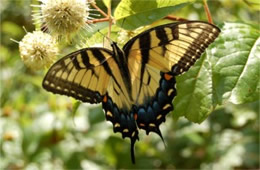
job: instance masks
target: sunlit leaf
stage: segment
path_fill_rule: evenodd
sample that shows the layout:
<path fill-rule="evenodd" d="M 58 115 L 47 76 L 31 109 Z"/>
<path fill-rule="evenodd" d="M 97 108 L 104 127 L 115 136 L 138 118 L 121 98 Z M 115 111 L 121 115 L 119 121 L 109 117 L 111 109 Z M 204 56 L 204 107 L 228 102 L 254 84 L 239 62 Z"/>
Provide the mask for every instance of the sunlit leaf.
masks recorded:
<path fill-rule="evenodd" d="M 175 110 L 173 111 L 173 115 L 176 119 L 181 116 L 184 116 L 193 122 L 197 122 L 199 123 L 206 119 L 209 114 L 213 111 L 217 104 L 221 105 L 227 102 L 231 102 L 235 104 L 240 104 L 255 101 L 259 99 L 260 82 L 259 79 L 260 51 L 260 44 L 259 31 L 250 25 L 240 23 L 225 23 L 222 27 L 222 32 L 219 37 L 210 47 L 207 51 L 207 56 L 202 56 L 196 64 L 185 74 L 177 78 L 177 88 L 178 94 L 174 102 Z"/>
<path fill-rule="evenodd" d="M 121 26 L 125 29 L 133 29 L 137 28 L 141 26 L 150 24 L 157 20 L 161 19 L 166 16 L 181 8 L 190 3 L 196 1 L 194 0 L 148 0 L 150 1 L 142 0 L 122 0 L 117 7 L 115 11 L 115 18 L 117 21 L 117 26 Z"/>
<path fill-rule="evenodd" d="M 259 0 L 243 0 L 251 9 L 259 11 L 260 9 L 260 4 Z"/>
<path fill-rule="evenodd" d="M 177 78 L 177 96 L 173 103 L 176 109 L 173 112 L 173 116 L 176 117 L 184 116 L 190 120 L 194 122 L 202 122 L 208 115 L 213 110 L 212 89 L 212 79 L 211 75 L 210 64 L 205 55 L 203 55 L 195 65 L 185 74 Z"/>
<path fill-rule="evenodd" d="M 222 28 L 222 32 L 220 36 L 208 51 L 208 55 L 211 61 L 213 72 L 213 85 L 215 99 L 219 105 L 229 101 L 235 104 L 240 104 L 259 100 L 260 80 L 259 80 L 260 50 L 260 43 L 259 30 L 249 25 L 240 23 L 225 23 Z"/>

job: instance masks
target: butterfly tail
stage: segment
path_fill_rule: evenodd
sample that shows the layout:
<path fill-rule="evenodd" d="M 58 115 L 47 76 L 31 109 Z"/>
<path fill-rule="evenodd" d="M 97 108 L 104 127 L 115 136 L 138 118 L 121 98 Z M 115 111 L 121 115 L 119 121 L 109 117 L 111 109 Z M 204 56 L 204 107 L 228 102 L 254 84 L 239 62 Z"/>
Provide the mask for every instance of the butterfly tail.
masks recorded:
<path fill-rule="evenodd" d="M 164 145 L 166 149 L 166 144 L 163 137 L 161 132 L 158 126 L 158 131 L 154 132 L 157 133 L 159 135 L 164 144 Z"/>
<path fill-rule="evenodd" d="M 133 164 L 135 164 L 135 156 L 134 149 L 135 141 L 137 140 L 131 139 L 131 159 Z"/>

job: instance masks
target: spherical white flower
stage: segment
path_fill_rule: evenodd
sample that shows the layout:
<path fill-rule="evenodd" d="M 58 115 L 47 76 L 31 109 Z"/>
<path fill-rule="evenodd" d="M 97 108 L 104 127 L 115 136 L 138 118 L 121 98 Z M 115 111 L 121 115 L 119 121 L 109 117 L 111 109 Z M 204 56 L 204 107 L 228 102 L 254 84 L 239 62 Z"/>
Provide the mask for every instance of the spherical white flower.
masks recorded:
<path fill-rule="evenodd" d="M 35 31 L 32 33 L 27 33 L 24 37 L 19 43 L 19 49 L 21 57 L 26 66 L 30 68 L 35 70 L 45 68 L 43 67 L 48 67 L 54 62 L 56 57 L 58 53 L 58 49 L 56 41 L 48 34 L 41 31 Z"/>
<path fill-rule="evenodd" d="M 43 4 L 39 5 L 34 5 L 32 6 L 40 7 L 40 11 L 34 15 L 34 19 L 37 21 L 42 23 L 44 28 L 46 27 L 50 33 L 56 36 L 68 36 L 72 33 L 79 31 L 82 28 L 86 28 L 87 24 L 88 23 L 86 23 L 89 17 L 89 13 L 88 2 L 85 0 L 38 0 Z"/>

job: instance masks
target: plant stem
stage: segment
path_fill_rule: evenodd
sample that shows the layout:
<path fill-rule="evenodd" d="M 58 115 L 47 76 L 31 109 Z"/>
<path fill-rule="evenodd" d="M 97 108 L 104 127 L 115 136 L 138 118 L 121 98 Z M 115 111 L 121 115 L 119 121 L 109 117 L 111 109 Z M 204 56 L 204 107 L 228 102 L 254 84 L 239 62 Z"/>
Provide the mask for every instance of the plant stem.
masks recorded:
<path fill-rule="evenodd" d="M 101 19 L 97 19 L 89 20 L 86 22 L 89 24 L 95 24 L 96 23 L 109 21 L 109 18 L 99 18 Z"/>
<path fill-rule="evenodd" d="M 213 22 L 210 12 L 207 2 L 207 0 L 203 0 L 204 8 L 205 11 L 207 16 L 208 20 L 209 23 L 213 24 Z"/>
<path fill-rule="evenodd" d="M 164 18 L 167 19 L 175 21 L 189 21 L 187 19 L 175 16 L 171 15 L 169 15 Z"/>
<path fill-rule="evenodd" d="M 108 30 L 109 28 L 108 33 L 108 38 L 110 39 L 111 30 L 112 24 L 113 20 L 112 22 L 111 11 L 111 1 L 108 2 L 110 2 L 108 6 L 107 12 L 109 21 L 109 26 Z"/>
<path fill-rule="evenodd" d="M 95 1 L 90 2 L 91 5 L 100 12 L 103 16 L 107 18 L 109 16 L 107 14 L 96 5 Z"/>

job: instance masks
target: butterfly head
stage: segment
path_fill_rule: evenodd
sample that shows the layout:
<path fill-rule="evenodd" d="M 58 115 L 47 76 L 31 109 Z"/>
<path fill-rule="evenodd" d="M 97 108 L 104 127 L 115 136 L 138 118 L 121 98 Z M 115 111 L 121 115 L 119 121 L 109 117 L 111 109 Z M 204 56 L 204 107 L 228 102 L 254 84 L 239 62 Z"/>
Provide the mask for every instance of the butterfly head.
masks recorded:
<path fill-rule="evenodd" d="M 118 63 L 122 62 L 122 59 L 126 58 L 123 56 L 125 56 L 123 51 L 122 50 L 117 44 L 116 42 L 112 41 L 111 44 L 112 50 L 114 54 L 115 59 L 118 61 L 120 62 Z"/>

